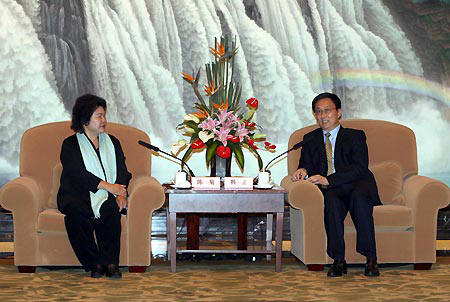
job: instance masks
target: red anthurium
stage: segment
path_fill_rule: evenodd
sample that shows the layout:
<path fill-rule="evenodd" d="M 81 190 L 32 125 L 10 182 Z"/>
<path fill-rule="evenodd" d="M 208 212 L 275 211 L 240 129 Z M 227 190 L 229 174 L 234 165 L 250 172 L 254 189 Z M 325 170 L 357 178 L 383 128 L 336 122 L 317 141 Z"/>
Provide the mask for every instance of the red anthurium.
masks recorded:
<path fill-rule="evenodd" d="M 251 98 L 246 101 L 246 102 L 250 107 L 254 108 L 258 108 L 258 100 L 255 98 Z"/>
<path fill-rule="evenodd" d="M 198 139 L 192 143 L 191 144 L 191 148 L 194 149 L 200 149 L 204 147 L 205 145 L 202 140 Z"/>
<path fill-rule="evenodd" d="M 229 147 L 223 146 L 218 146 L 216 150 L 217 155 L 222 158 L 229 158 L 231 154 L 231 149 Z"/>
<path fill-rule="evenodd" d="M 266 149 L 270 149 L 272 150 L 276 149 L 276 145 L 272 144 L 271 143 L 266 141 L 265 143 Z"/>
<path fill-rule="evenodd" d="M 248 128 L 252 128 L 256 126 L 257 125 L 253 122 L 249 123 L 246 125 Z"/>
<path fill-rule="evenodd" d="M 228 139 L 230 141 L 234 143 L 239 143 L 240 141 L 239 137 L 235 136 L 232 136 L 232 137 Z"/>
<path fill-rule="evenodd" d="M 248 142 L 247 143 L 252 147 L 255 149 L 259 149 L 258 148 L 254 143 L 254 140 L 250 139 L 246 141 Z"/>

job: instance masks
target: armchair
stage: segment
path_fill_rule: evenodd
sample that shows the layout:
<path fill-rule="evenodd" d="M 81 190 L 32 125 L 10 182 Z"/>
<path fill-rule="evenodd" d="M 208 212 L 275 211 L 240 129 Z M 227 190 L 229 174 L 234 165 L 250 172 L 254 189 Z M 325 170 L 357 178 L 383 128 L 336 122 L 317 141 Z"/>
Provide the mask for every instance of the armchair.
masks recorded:
<path fill-rule="evenodd" d="M 356 119 L 341 120 L 343 127 L 365 130 L 369 152 L 369 168 L 374 174 L 383 205 L 374 207 L 374 219 L 377 247 L 378 263 L 414 263 L 415 269 L 429 269 L 436 260 L 436 244 L 437 214 L 439 209 L 447 206 L 450 201 L 450 190 L 444 183 L 418 175 L 416 140 L 412 130 L 404 126 L 387 121 Z M 280 183 L 288 192 L 288 201 L 290 205 L 291 233 L 291 252 L 311 270 L 323 270 L 325 264 L 333 262 L 326 254 L 326 235 L 324 225 L 324 202 L 322 193 L 317 186 L 305 181 L 292 182 L 290 177 L 297 168 L 301 152 L 299 150 L 288 153 L 288 175 Z M 364 263 L 366 259 L 355 251 L 356 239 L 356 232 L 349 214 L 345 221 L 346 260 L 350 263 Z M 289 138 L 289 148 L 303 139 L 303 135 L 315 129 L 316 124 L 295 131 Z"/>
<path fill-rule="evenodd" d="M 36 266 L 80 266 L 68 239 L 64 223 L 64 215 L 58 211 L 56 200 L 62 168 L 59 158 L 62 142 L 64 138 L 74 133 L 70 128 L 70 121 L 45 124 L 29 129 L 23 135 L 20 148 L 20 176 L 3 186 L 0 190 L 0 205 L 12 212 L 14 225 L 14 261 L 20 272 L 35 272 Z M 129 267 L 129 272 L 144 272 L 151 261 L 151 244 L 150 240 L 152 213 L 163 205 L 165 199 L 164 190 L 158 181 L 151 176 L 151 153 L 137 144 L 138 140 L 149 141 L 149 137 L 142 131 L 132 127 L 109 122 L 107 131 L 118 138 L 121 142 L 126 158 L 127 167 L 133 176 L 128 188 L 129 196 L 128 215 L 122 215 L 122 224 L 120 265 Z"/>

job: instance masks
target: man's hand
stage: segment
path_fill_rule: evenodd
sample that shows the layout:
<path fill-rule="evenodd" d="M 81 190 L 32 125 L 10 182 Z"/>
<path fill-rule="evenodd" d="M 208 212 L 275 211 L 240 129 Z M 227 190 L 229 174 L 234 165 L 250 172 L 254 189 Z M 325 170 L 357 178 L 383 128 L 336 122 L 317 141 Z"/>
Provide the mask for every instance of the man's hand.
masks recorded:
<path fill-rule="evenodd" d="M 292 178 L 291 176 L 292 181 L 304 180 L 307 175 L 307 173 L 306 169 L 302 168 L 297 170 L 296 170 L 292 176 Z"/>
<path fill-rule="evenodd" d="M 126 208 L 126 207 L 128 203 L 127 198 L 120 195 L 119 194 L 116 198 L 116 201 L 119 207 L 119 212 L 123 210 L 122 209 Z"/>
<path fill-rule="evenodd" d="M 329 184 L 329 183 L 326 177 L 319 175 L 315 175 L 310 177 L 306 180 L 314 184 L 319 185 L 328 186 Z"/>

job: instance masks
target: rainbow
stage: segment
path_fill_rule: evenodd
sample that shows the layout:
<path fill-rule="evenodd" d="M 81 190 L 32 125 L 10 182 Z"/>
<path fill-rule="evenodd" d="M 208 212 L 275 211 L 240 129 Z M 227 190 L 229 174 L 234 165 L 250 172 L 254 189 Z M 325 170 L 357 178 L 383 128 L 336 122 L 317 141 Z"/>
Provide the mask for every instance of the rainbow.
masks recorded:
<path fill-rule="evenodd" d="M 380 70 L 358 69 L 341 69 L 332 73 L 322 72 L 313 77 L 312 86 L 314 88 L 331 86 L 336 87 L 342 86 L 353 87 L 380 87 L 389 88 L 406 91 L 429 97 L 444 103 L 445 104 L 450 104 L 450 89 L 449 87 L 426 79 L 422 77 L 406 74 L 401 72 Z"/>

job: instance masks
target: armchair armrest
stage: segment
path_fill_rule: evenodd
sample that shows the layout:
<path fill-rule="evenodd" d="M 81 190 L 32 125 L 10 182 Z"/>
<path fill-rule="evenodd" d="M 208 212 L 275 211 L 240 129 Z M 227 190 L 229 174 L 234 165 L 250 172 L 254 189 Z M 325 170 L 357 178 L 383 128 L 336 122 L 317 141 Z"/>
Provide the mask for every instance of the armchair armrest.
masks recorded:
<path fill-rule="evenodd" d="M 160 183 L 154 178 L 150 176 L 139 176 L 131 180 L 129 187 L 129 192 L 127 218 L 128 242 L 128 258 L 129 266 L 148 266 L 150 263 L 150 256 L 151 248 L 150 244 L 151 226 L 151 218 L 153 211 L 159 208 L 164 204 L 165 198 L 164 190 Z"/>
<path fill-rule="evenodd" d="M 288 202 L 293 208 L 300 209 L 303 211 L 310 212 L 314 215 L 319 213 L 315 212 L 320 211 L 320 214 L 323 218 L 323 213 L 324 201 L 322 193 L 319 188 L 315 185 L 309 182 L 305 181 L 295 181 L 290 180 L 290 176 L 286 176 L 281 182 L 281 186 L 288 191 Z"/>
<path fill-rule="evenodd" d="M 291 207 L 290 215 L 291 227 L 291 252 L 305 264 L 323 264 L 327 263 L 326 245 L 326 237 L 324 223 L 324 200 L 321 190 L 315 185 L 306 181 L 292 181 L 288 175 L 281 182 L 281 186 L 285 188 L 288 192 L 288 202 Z"/>
<path fill-rule="evenodd" d="M 423 176 L 419 176 L 415 175 L 408 178 L 404 181 L 403 188 L 403 192 L 405 196 L 407 206 L 419 211 L 419 214 L 424 207 L 429 208 L 433 208 L 437 210 L 446 207 L 450 202 L 450 190 L 445 184 L 437 180 Z"/>
<path fill-rule="evenodd" d="M 34 265 L 36 254 L 38 250 L 37 237 L 37 229 L 38 215 L 44 209 L 44 204 L 41 191 L 37 182 L 33 179 L 29 177 L 19 177 L 4 185 L 0 190 L 0 204 L 5 208 L 11 211 L 13 215 L 14 227 L 14 235 L 15 243 L 14 247 L 15 255 L 15 263 L 22 265 Z"/>
<path fill-rule="evenodd" d="M 9 210 L 15 214 L 15 212 L 20 213 L 24 212 L 33 213 L 35 217 L 44 209 L 44 204 L 41 191 L 37 182 L 33 178 L 27 177 L 19 177 L 4 185 L 0 190 L 0 203 L 4 208 Z"/>
<path fill-rule="evenodd" d="M 132 179 L 130 183 L 128 188 L 129 194 L 129 211 L 137 210 L 141 212 L 144 211 L 149 213 L 155 210 L 160 208 L 164 203 L 165 199 L 165 195 L 164 190 L 162 186 L 154 177 L 148 176 L 139 176 Z"/>
<path fill-rule="evenodd" d="M 416 257 L 416 263 L 434 263 L 436 258 L 436 252 L 437 213 L 439 209 L 447 206 L 450 201 L 450 190 L 446 185 L 439 181 L 423 176 L 412 176 L 405 180 L 403 187 L 403 192 L 405 196 L 406 206 L 413 208 L 413 223 L 415 231 Z"/>

